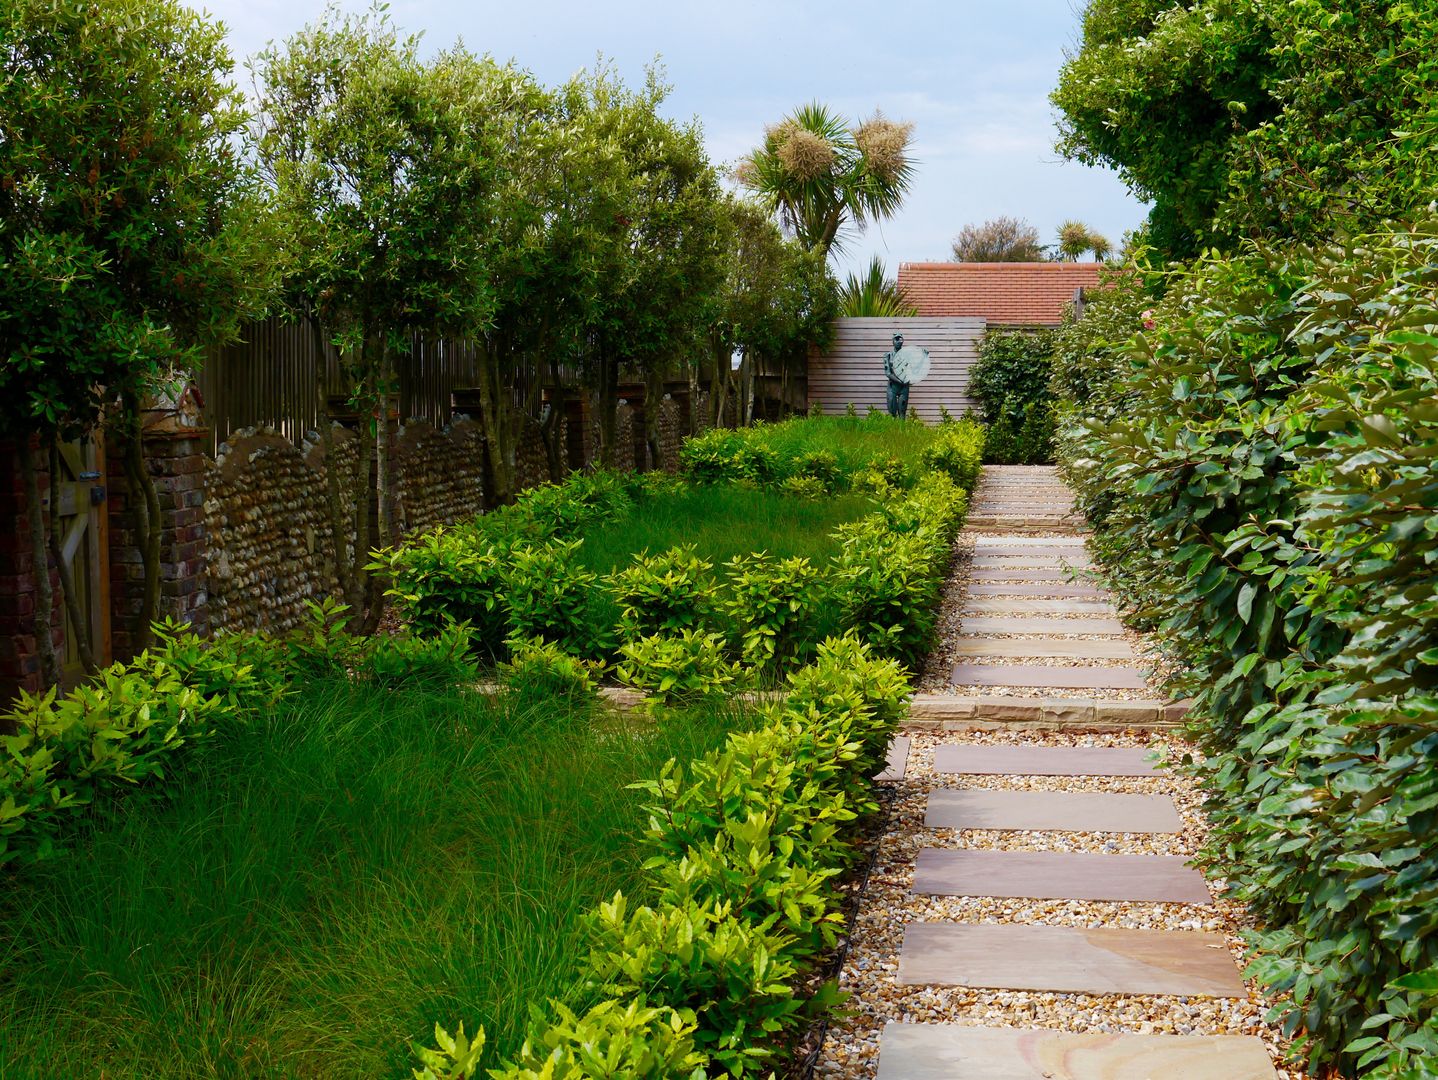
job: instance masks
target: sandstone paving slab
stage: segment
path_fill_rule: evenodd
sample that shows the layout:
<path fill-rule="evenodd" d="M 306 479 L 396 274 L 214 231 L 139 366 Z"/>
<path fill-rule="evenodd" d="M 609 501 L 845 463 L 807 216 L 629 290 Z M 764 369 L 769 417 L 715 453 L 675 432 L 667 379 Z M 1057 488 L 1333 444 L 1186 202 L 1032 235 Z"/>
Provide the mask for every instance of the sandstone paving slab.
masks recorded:
<path fill-rule="evenodd" d="M 1021 561 L 1033 562 L 1040 566 L 1066 565 L 1081 566 L 1092 566 L 1092 560 L 1084 549 L 1054 549 L 1026 548 L 1014 545 L 975 548 L 972 565 L 979 566 L 991 564 L 997 566 L 1011 566 Z"/>
<path fill-rule="evenodd" d="M 1149 751 L 1139 747 L 1086 747 L 950 744 L 935 748 L 934 772 L 981 775 L 1116 776 L 1144 777 L 1162 775 L 1162 767 L 1150 758 Z"/>
<path fill-rule="evenodd" d="M 890 1022 L 882 1032 L 877 1080 L 1276 1080 L 1277 1074 L 1262 1041 L 1254 1036 L 1141 1035 L 1137 1034 L 971 1027 L 942 1024 L 907 1024 Z"/>
<path fill-rule="evenodd" d="M 1139 670 L 1130 667 L 1090 666 L 1069 667 L 1034 665 L 992 665 L 961 663 L 954 666 L 951 673 L 951 683 L 960 686 L 995 686 L 1072 689 L 1144 689 L 1148 684 Z"/>
<path fill-rule="evenodd" d="M 1104 832 L 1146 834 L 1179 833 L 1183 823 L 1170 796 L 1126 793 L 940 789 L 930 792 L 925 819 L 925 827 L 1013 831 Z"/>
<path fill-rule="evenodd" d="M 1076 568 L 1076 573 L 1072 576 L 1064 566 L 1056 564 L 1050 566 L 1033 568 L 1009 567 L 998 561 L 985 563 L 973 570 L 970 576 L 970 584 L 1006 582 L 1018 583 L 1088 584 L 1097 581 L 1092 575 Z"/>
<path fill-rule="evenodd" d="M 907 763 L 911 740 L 908 736 L 898 736 L 893 738 L 889 746 L 886 767 L 873 778 L 877 781 L 895 781 L 903 779 L 906 773 Z"/>
<path fill-rule="evenodd" d="M 1101 854 L 1081 852 L 924 849 L 918 852 L 913 890 L 916 895 L 972 896 L 1011 898 L 1210 904 L 1212 900 L 1202 875 L 1182 856 L 1139 854 Z"/>
<path fill-rule="evenodd" d="M 961 619 L 961 628 L 969 634 L 1021 634 L 1118 636 L 1124 633 L 1123 624 L 1114 617 L 1054 618 L 1014 616 L 966 616 Z"/>
<path fill-rule="evenodd" d="M 899 959 L 898 982 L 905 985 L 941 985 L 1065 993 L 1245 997 L 1246 989 L 1222 935 L 1199 932 L 1011 924 L 918 923 L 907 924 Z"/>
<path fill-rule="evenodd" d="M 1109 595 L 1107 591 L 1097 586 L 1064 582 L 1057 582 L 1049 584 L 1037 583 L 1007 583 L 988 581 L 973 581 L 968 588 L 968 595 L 987 597 L 999 596 L 1010 597 L 1048 597 L 1070 599 L 1099 599 Z"/>
<path fill-rule="evenodd" d="M 1137 656 L 1127 639 L 1114 637 L 1097 639 L 1069 638 L 1001 638 L 967 637 L 955 640 L 949 647 L 950 654 L 957 656 L 1020 658 L 1097 659 L 1130 659 Z"/>
<path fill-rule="evenodd" d="M 1112 605 L 1104 601 L 1027 598 L 981 597 L 966 601 L 961 615 L 1006 613 L 1019 614 L 1094 614 L 1113 615 L 1115 610 Z"/>

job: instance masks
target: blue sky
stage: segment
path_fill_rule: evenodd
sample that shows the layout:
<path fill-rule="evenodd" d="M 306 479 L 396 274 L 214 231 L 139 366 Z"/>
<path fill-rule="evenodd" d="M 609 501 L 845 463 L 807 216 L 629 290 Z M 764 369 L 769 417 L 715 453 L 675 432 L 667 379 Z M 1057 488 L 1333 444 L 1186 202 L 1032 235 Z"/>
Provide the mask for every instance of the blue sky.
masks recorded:
<path fill-rule="evenodd" d="M 605 54 L 632 83 L 642 81 L 644 64 L 659 57 L 674 88 L 667 108 L 678 118 L 699 117 L 715 161 L 731 162 L 756 144 L 765 126 L 799 103 L 818 98 L 857 119 L 880 107 L 888 117 L 914 121 L 917 174 L 911 194 L 897 217 L 852 239 L 834 265 L 843 273 L 878 253 L 893 274 L 900 261 L 945 259 L 959 227 L 1004 213 L 1029 219 L 1049 242 L 1063 218 L 1083 219 L 1115 242 L 1146 213 L 1113 173 L 1061 161 L 1053 148 L 1055 130 L 1048 98 L 1063 52 L 1077 37 L 1079 0 L 1029 0 L 871 3 L 726 0 L 705 3 L 553 0 L 392 0 L 391 15 L 434 51 L 461 37 L 472 50 L 518 61 L 546 83 L 558 83 Z M 325 0 L 194 0 L 227 25 L 237 61 L 300 28 L 323 12 Z M 368 8 L 368 0 L 344 0 L 348 9 Z"/>

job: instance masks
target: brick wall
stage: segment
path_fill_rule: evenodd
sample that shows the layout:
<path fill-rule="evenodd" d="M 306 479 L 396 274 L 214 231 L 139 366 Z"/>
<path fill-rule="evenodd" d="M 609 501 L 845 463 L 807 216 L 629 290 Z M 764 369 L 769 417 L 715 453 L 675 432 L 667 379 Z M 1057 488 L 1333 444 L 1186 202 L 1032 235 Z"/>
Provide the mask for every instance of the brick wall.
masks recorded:
<path fill-rule="evenodd" d="M 35 595 L 34 562 L 31 552 L 29 508 L 19 462 L 18 447 L 13 440 L 0 441 L 0 520 L 11 523 L 0 531 L 0 704 L 22 689 L 34 692 L 41 688 L 35 633 Z M 56 650 L 64 649 L 64 631 L 58 575 L 47 562 L 55 598 L 51 622 Z M 42 472 L 38 481 L 41 492 L 48 488 L 48 472 Z"/>

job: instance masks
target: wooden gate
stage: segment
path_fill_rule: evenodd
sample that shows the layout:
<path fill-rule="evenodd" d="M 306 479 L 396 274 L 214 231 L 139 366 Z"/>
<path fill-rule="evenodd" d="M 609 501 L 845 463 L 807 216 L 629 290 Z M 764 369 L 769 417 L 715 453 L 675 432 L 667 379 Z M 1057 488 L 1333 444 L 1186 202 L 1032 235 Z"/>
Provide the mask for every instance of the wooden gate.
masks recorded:
<path fill-rule="evenodd" d="M 70 568 L 80 610 L 89 621 L 86 628 L 95 662 L 103 667 L 111 659 L 108 539 L 104 447 L 99 434 L 87 440 L 60 444 L 59 516 L 61 557 Z M 65 648 L 62 660 L 62 680 L 69 686 L 84 676 L 73 626 L 67 614 L 65 618 Z"/>

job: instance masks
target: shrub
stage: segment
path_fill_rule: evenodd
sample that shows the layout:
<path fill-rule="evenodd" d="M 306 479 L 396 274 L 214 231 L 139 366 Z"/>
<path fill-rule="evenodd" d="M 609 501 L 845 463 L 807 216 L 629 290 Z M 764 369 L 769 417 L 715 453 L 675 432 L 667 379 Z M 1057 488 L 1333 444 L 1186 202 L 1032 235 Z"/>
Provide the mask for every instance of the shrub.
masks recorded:
<path fill-rule="evenodd" d="M 602 658 L 609 649 L 609 629 L 600 626 L 594 612 L 592 600 L 598 581 L 597 575 L 579 565 L 577 556 L 583 542 L 577 539 L 572 541 L 554 540 L 538 545 L 522 545 L 513 550 L 503 571 L 505 609 L 509 639 L 541 639 L 557 645 L 575 656 Z"/>
<path fill-rule="evenodd" d="M 971 373 L 970 392 L 978 403 L 983 419 L 991 428 L 986 460 L 996 464 L 1041 464 L 1051 461 L 1051 446 L 1044 437 L 1044 423 L 1050 398 L 1055 337 L 1052 331 L 1003 331 L 991 330 L 981 339 L 978 359 Z"/>
<path fill-rule="evenodd" d="M 819 450 L 802 454 L 794 462 L 792 477 L 817 481 L 824 493 L 832 494 L 842 490 L 845 485 L 845 476 L 836 456 L 832 451 Z"/>
<path fill-rule="evenodd" d="M 574 657 L 559 647 L 540 638 L 524 640 L 512 640 L 509 645 L 511 658 L 497 666 L 501 685 L 523 705 L 539 705 L 555 703 L 570 709 L 595 701 L 596 695 L 595 677 L 599 664 Z"/>
<path fill-rule="evenodd" d="M 984 461 L 985 433 L 983 427 L 969 420 L 955 421 L 951 419 L 942 425 L 930 444 L 921 451 L 920 462 L 924 471 L 943 473 L 962 489 L 971 490 L 977 482 Z"/>
<path fill-rule="evenodd" d="M 725 658 L 723 637 L 716 633 L 687 629 L 676 635 L 654 635 L 627 642 L 619 648 L 623 658 L 616 669 L 621 681 L 650 694 L 652 703 L 662 706 L 683 705 L 724 696 L 740 679 L 739 667 Z"/>
<path fill-rule="evenodd" d="M 728 575 L 721 606 L 739 636 L 739 647 L 745 663 L 761 670 L 781 668 L 798 658 L 807 641 L 807 631 L 814 623 L 825 593 L 821 572 L 809 560 L 801 557 L 779 560 L 761 552 L 735 558 L 726 564 Z"/>
<path fill-rule="evenodd" d="M 1161 629 L 1196 698 L 1190 714 L 1206 759 L 1198 767 L 1215 827 L 1201 856 L 1255 913 L 1253 974 L 1276 994 L 1275 1011 L 1310 1070 L 1393 1077 L 1419 1076 L 1438 1053 L 1427 974 L 1438 965 L 1432 882 L 1438 878 L 1432 757 L 1438 750 L 1433 641 L 1438 639 L 1438 412 L 1438 220 L 1384 232 L 1309 251 L 1256 247 L 1238 259 L 1208 258 L 1173 279 L 1167 296 L 1149 312 L 1135 294 L 1117 293 L 1085 386 L 1090 424 L 1060 439 L 1066 465 L 1098 530 L 1097 552 Z M 1123 356 L 1111 355 L 1122 317 L 1133 335 Z"/>
<path fill-rule="evenodd" d="M 504 572 L 510 551 L 474 527 L 442 528 L 416 536 L 399 547 L 380 552 L 371 569 L 385 574 L 393 584 L 386 594 L 395 599 L 401 615 L 417 634 L 432 635 L 457 622 L 470 626 L 473 644 L 483 655 L 500 656 L 508 630 L 503 600 Z"/>
<path fill-rule="evenodd" d="M 423 638 L 407 634 L 379 635 L 371 639 L 359 667 L 360 673 L 378 685 L 390 689 L 413 685 L 439 688 L 474 684 L 479 674 L 471 655 L 472 646 L 468 629 L 456 624 L 447 628 L 435 636 Z"/>
<path fill-rule="evenodd" d="M 625 640 L 706 628 L 711 624 L 714 610 L 712 564 L 696 555 L 692 546 L 672 548 L 658 555 L 639 554 L 630 565 L 609 578 L 621 608 L 620 634 Z"/>

